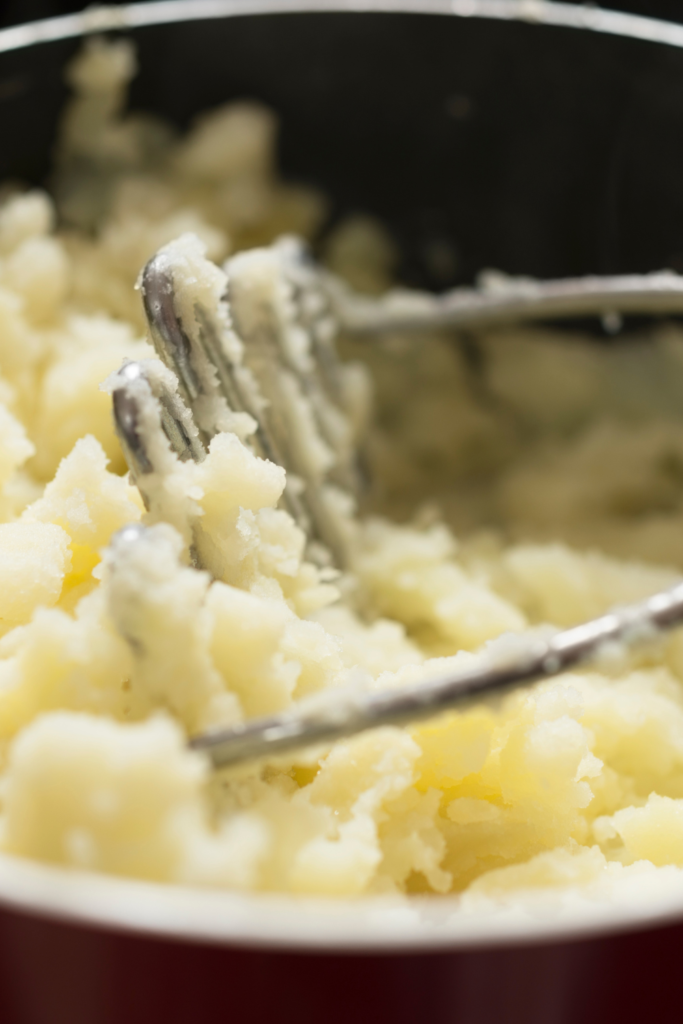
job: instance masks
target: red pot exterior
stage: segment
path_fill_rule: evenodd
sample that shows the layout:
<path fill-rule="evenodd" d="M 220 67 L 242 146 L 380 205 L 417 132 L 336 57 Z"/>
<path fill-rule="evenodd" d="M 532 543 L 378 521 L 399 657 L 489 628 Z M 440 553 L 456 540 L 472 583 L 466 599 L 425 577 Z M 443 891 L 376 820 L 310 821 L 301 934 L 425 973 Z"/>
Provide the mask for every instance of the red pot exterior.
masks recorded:
<path fill-rule="evenodd" d="M 234 1021 L 243 1024 L 384 1024 L 608 1024 L 635 1021 L 675 1021 L 681 1017 L 680 963 L 683 946 L 683 925 L 602 939 L 468 952 L 379 955 L 303 954 L 237 949 L 111 932 L 0 910 L 0 1021 L 5 1024 L 220 1024 Z"/>

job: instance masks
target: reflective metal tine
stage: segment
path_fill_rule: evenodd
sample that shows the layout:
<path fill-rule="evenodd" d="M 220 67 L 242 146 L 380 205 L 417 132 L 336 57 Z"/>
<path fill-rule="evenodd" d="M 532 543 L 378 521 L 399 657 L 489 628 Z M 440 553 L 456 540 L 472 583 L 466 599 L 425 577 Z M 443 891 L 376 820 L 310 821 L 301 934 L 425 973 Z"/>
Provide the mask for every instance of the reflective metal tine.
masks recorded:
<path fill-rule="evenodd" d="M 123 378 L 121 387 L 115 389 L 112 394 L 113 409 L 116 432 L 122 447 L 125 459 L 133 478 L 137 483 L 141 477 L 153 472 L 153 466 L 142 434 L 139 397 L 127 385 L 127 381 Z M 122 377 L 139 373 L 137 364 L 130 363 L 120 372 Z M 144 493 L 140 490 L 144 500 Z"/>
<path fill-rule="evenodd" d="M 129 362 L 124 364 L 114 379 L 112 394 L 115 427 L 131 473 L 147 506 L 143 477 L 152 473 L 163 472 L 163 468 L 156 463 L 149 431 L 162 430 L 171 448 L 181 461 L 192 460 L 200 463 L 205 457 L 205 451 L 192 422 L 189 412 L 180 398 L 167 387 L 164 381 L 153 375 L 140 362 Z"/>
<path fill-rule="evenodd" d="M 164 518 L 163 500 L 160 506 L 158 479 L 162 479 L 173 469 L 174 456 L 183 461 L 202 462 L 207 455 L 190 412 L 180 397 L 163 378 L 169 372 L 154 360 L 148 363 L 128 362 L 110 379 L 115 426 L 132 478 L 140 493 L 146 509 Z M 189 554 L 191 563 L 197 568 L 205 568 L 197 552 L 196 539 L 197 524 L 189 516 L 184 522 L 189 540 Z"/>
<path fill-rule="evenodd" d="M 188 380 L 184 390 L 196 421 L 203 424 L 203 436 L 208 442 L 221 427 L 216 421 L 207 422 L 200 407 L 203 399 L 224 399 L 230 412 L 250 414 L 257 428 L 248 442 L 256 454 L 277 464 L 286 466 L 287 462 L 275 438 L 264 420 L 263 409 L 266 403 L 251 372 L 230 357 L 223 339 L 224 325 L 219 322 L 215 312 L 195 302 L 193 322 L 187 325 L 182 322 L 176 307 L 176 293 L 170 256 L 165 253 L 163 257 L 158 254 L 147 263 L 142 276 L 142 289 L 151 337 L 158 355 L 181 378 Z M 306 534 L 310 532 L 310 519 L 290 479 L 282 499 L 285 507 Z M 196 364 L 203 365 L 204 372 L 200 377 Z"/>
<path fill-rule="evenodd" d="M 206 441 L 221 428 L 217 417 L 206 419 L 207 401 L 224 400 L 226 410 L 235 413 L 248 413 L 257 426 L 249 442 L 257 454 L 285 467 L 289 475 L 282 503 L 310 539 L 322 541 L 332 552 L 339 566 L 345 561 L 344 541 L 309 469 L 297 450 L 287 412 L 288 399 L 283 392 L 281 373 L 287 368 L 273 321 L 273 311 L 266 306 L 264 311 L 270 327 L 265 331 L 238 330 L 230 345 L 231 319 L 240 303 L 213 309 L 198 301 L 194 303 L 191 322 L 184 322 L 178 312 L 178 296 L 174 279 L 172 252 L 165 251 L 150 259 L 142 275 L 142 289 L 152 340 L 159 356 L 179 377 L 183 392 Z M 300 367 L 294 374 L 309 397 L 309 405 L 320 434 L 330 444 L 330 432 L 319 407 L 328 402 L 321 386 L 314 382 L 311 370 Z M 347 463 L 350 444 L 339 446 L 339 429 L 332 446 L 339 462 L 342 448 Z M 234 357 L 234 350 L 240 349 L 244 342 L 244 362 Z M 347 473 L 343 482 L 349 484 L 351 479 Z"/>
<path fill-rule="evenodd" d="M 297 374 L 313 411 L 319 431 L 336 456 L 336 461 L 329 474 L 332 480 L 354 495 L 361 490 L 357 453 L 355 448 L 352 424 L 348 418 L 342 381 L 342 372 L 335 345 L 339 326 L 332 310 L 321 272 L 312 260 L 309 249 L 302 240 L 294 237 L 280 239 L 275 248 L 280 256 L 283 277 L 291 290 L 291 297 L 295 310 L 295 327 L 305 332 L 309 347 L 305 358 L 293 359 L 291 347 L 283 342 L 282 329 L 277 333 L 281 354 L 288 366 Z"/>
<path fill-rule="evenodd" d="M 191 358 L 191 344 L 175 311 L 173 276 L 165 257 L 157 254 L 146 265 L 141 276 L 141 289 L 146 316 L 153 344 L 160 359 L 176 373 L 184 399 L 189 408 L 202 392 L 201 383 Z"/>
<path fill-rule="evenodd" d="M 228 277 L 228 300 L 235 329 L 244 346 L 244 362 L 255 378 L 266 401 L 260 413 L 260 422 L 279 450 L 286 469 L 304 484 L 300 497 L 309 518 L 309 539 L 322 543 L 331 553 L 338 568 L 345 567 L 348 559 L 346 538 L 337 513 L 326 489 L 334 479 L 334 472 L 350 460 L 346 449 L 352 449 L 349 424 L 341 408 L 335 406 L 316 375 L 315 354 L 310 333 L 299 318 L 280 243 L 267 250 L 257 250 L 236 256 L 225 265 Z M 344 482 L 349 493 L 355 494 L 355 483 L 347 473 Z M 332 428 L 331 419 L 335 414 L 341 421 L 336 436 Z M 345 428 L 349 439 L 348 445 L 340 445 L 340 435 Z"/>

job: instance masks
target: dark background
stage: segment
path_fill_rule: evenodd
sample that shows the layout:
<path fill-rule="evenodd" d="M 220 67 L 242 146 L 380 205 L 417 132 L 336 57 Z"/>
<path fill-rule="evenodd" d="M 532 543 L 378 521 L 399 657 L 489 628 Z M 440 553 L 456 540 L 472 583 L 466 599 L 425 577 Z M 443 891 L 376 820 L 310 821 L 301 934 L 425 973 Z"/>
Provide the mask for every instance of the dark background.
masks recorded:
<path fill-rule="evenodd" d="M 141 69 L 132 86 L 131 107 L 156 111 L 184 128 L 195 113 L 235 97 L 252 97 L 269 105 L 280 116 L 279 164 L 286 179 L 313 185 L 332 198 L 329 226 L 352 212 L 372 212 L 390 231 L 402 256 L 397 272 L 404 283 L 437 290 L 472 281 L 483 266 L 541 278 L 645 272 L 664 267 L 683 270 L 683 50 L 634 40 L 514 23 L 401 15 L 331 14 L 323 18 L 292 14 L 283 19 L 241 18 L 222 21 L 148 27 L 135 33 Z M 49 171 L 55 124 L 65 98 L 62 67 L 79 42 L 67 40 L 2 55 L 0 74 L 3 145 L 0 149 L 0 176 L 42 183 Z M 84 6 L 83 0 L 0 0 L 0 24 L 64 13 Z M 683 0 L 613 0 L 616 7 L 683 19 Z"/>
<path fill-rule="evenodd" d="M 0 26 L 8 25 L 63 14 L 79 10 L 88 5 L 78 0 L 0 0 Z M 620 2 L 602 3 L 600 6 L 676 21 L 683 21 L 683 0 L 620 0 Z"/>

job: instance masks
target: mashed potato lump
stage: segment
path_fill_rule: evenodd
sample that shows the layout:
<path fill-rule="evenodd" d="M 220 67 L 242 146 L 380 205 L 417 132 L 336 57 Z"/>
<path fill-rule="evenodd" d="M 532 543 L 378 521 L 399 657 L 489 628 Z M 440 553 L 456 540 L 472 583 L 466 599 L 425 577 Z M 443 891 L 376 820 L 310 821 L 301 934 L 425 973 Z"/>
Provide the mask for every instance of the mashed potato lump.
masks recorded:
<path fill-rule="evenodd" d="M 223 558 L 219 579 L 189 567 L 186 541 L 162 516 L 147 512 L 129 478 L 113 429 L 110 397 L 99 385 L 127 359 L 152 359 L 135 278 L 158 247 L 187 234 L 214 262 L 289 232 L 311 238 L 326 213 L 322 196 L 279 181 L 274 169 L 275 117 L 256 103 L 233 103 L 203 114 L 183 137 L 153 117 L 125 113 L 125 98 L 136 60 L 128 42 L 91 40 L 68 69 L 73 96 L 62 122 L 52 193 L 5 186 L 0 215 L 0 851 L 56 864 L 156 881 L 313 895 L 459 893 L 470 906 L 551 890 L 581 890 L 606 900 L 642 879 L 683 873 L 683 636 L 676 634 L 626 656 L 409 729 L 387 728 L 269 764 L 212 774 L 205 757 L 186 748 L 188 734 L 286 709 L 303 697 L 351 685 L 382 689 L 459 669 L 512 637 L 567 626 L 674 583 L 683 569 L 683 331 L 673 324 L 603 346 L 571 333 L 537 329 L 497 331 L 478 338 L 476 354 L 446 333 L 364 342 L 342 338 L 347 378 L 362 404 L 372 379 L 374 416 L 365 447 L 372 485 L 354 527 L 350 569 L 336 579 L 305 559 L 303 534 L 279 504 L 284 470 L 256 456 L 232 433 L 218 434 L 201 465 L 184 465 L 184 483 L 195 512 L 220 541 Z M 359 215 L 340 224 L 325 247 L 327 265 L 367 292 L 380 292 L 392 279 L 392 246 L 374 220 Z M 117 552 L 115 533 L 138 520 L 150 526 L 144 555 Z"/>

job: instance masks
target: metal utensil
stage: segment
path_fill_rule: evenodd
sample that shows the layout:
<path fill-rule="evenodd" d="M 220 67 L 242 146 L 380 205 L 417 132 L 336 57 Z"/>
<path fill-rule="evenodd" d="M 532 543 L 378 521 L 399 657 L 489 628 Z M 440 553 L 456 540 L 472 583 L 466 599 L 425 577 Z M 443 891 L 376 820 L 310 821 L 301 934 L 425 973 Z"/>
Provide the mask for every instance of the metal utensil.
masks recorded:
<path fill-rule="evenodd" d="M 465 706 L 489 695 L 501 695 L 517 687 L 559 674 L 596 657 L 614 645 L 628 645 L 651 638 L 659 631 L 671 629 L 683 622 L 683 582 L 640 603 L 613 610 L 599 618 L 560 632 L 547 641 L 533 640 L 521 646 L 504 659 L 483 656 L 478 666 L 460 673 L 378 693 L 335 694 L 322 701 L 224 730 L 216 730 L 191 739 L 190 746 L 209 755 L 216 768 L 226 767 L 246 761 L 267 758 L 319 743 L 324 744 L 380 726 L 409 724 L 433 717 L 448 709 Z"/>
<path fill-rule="evenodd" d="M 498 274 L 483 275 L 480 288 L 459 287 L 439 295 L 396 288 L 377 300 L 353 293 L 330 275 L 321 275 L 323 286 L 330 295 L 341 326 L 349 333 L 372 334 L 449 328 L 473 331 L 535 321 L 629 314 L 646 315 L 679 315 L 683 313 L 683 276 L 667 269 L 646 275 L 591 276 L 569 279 L 539 281 L 527 278 L 513 278 Z"/>
<path fill-rule="evenodd" d="M 141 285 L 150 334 L 160 359 L 178 377 L 177 393 L 144 364 L 124 364 L 112 391 L 116 426 L 132 476 L 148 504 L 148 475 L 165 473 L 163 450 L 183 459 L 203 459 L 209 440 L 238 413 L 254 421 L 247 441 L 257 453 L 286 467 L 290 483 L 283 502 L 310 539 L 312 554 L 343 569 L 349 560 L 343 522 L 330 495 L 330 486 L 354 495 L 359 487 L 348 405 L 333 340 L 338 329 L 363 333 L 443 327 L 474 328 L 549 317 L 630 312 L 683 312 L 683 277 L 667 272 L 640 277 L 588 278 L 555 282 L 509 281 L 489 289 L 461 289 L 441 297 L 399 291 L 379 300 L 361 298 L 312 262 L 301 242 L 289 239 L 257 253 L 242 254 L 231 261 L 220 297 L 212 305 L 191 294 L 192 286 L 178 284 L 184 271 L 172 246 L 158 252 L 142 271 Z M 599 655 L 608 645 L 628 645 L 683 623 L 683 587 L 681 583 L 638 604 L 625 607 L 544 640 L 521 641 L 504 659 L 485 656 L 469 671 L 388 691 L 325 694 L 280 714 L 192 738 L 190 747 L 206 752 L 216 767 L 224 767 L 334 740 L 383 725 L 409 724 L 490 695 L 558 674 Z M 331 454 L 323 468 L 314 466 L 299 433 L 303 408 L 309 429 Z M 124 532 L 122 543 L 144 543 L 144 529 Z"/>

